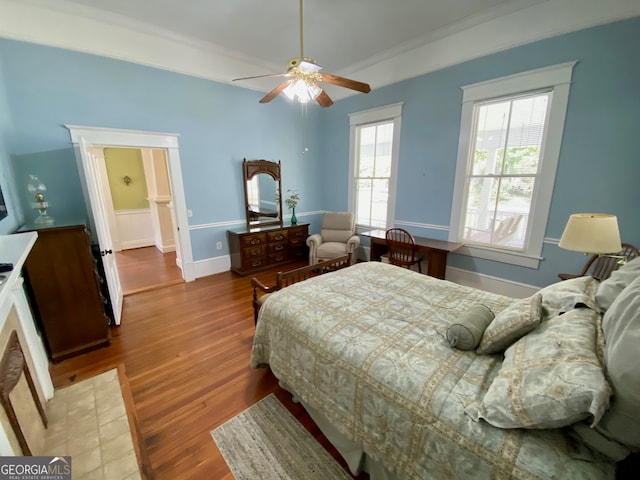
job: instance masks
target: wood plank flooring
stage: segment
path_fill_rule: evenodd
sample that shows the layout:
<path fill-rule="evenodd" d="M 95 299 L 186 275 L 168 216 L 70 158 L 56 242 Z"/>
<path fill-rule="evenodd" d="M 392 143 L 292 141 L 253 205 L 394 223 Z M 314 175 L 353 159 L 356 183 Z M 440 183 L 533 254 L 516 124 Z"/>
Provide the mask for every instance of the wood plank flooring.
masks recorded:
<path fill-rule="evenodd" d="M 183 282 L 181 271 L 176 264 L 176 252 L 163 253 L 153 246 L 140 248 L 124 250 L 115 253 L 119 276 L 124 295 L 126 296 Z"/>
<path fill-rule="evenodd" d="M 294 404 L 288 393 L 279 388 L 275 379 L 268 369 L 249 369 L 249 359 L 254 327 L 252 311 L 250 277 L 239 277 L 230 271 L 188 282 L 125 296 L 122 325 L 112 328 L 112 341 L 110 346 L 52 365 L 50 369 L 55 387 L 62 387 L 124 364 L 142 440 L 149 464 L 144 466 L 148 478 L 165 479 L 233 479 L 227 466 L 210 435 L 210 430 L 244 410 L 273 391 L 281 401 L 344 466 L 343 462 L 300 405 Z M 275 270 L 257 275 L 262 281 L 271 284 L 275 278 Z"/>

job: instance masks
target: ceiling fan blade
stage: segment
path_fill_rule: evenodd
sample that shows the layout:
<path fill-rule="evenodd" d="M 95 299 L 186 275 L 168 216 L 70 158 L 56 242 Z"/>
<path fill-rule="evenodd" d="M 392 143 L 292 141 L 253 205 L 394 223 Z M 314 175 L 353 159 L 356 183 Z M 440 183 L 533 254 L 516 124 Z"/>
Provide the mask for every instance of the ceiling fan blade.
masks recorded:
<path fill-rule="evenodd" d="M 232 81 L 239 81 L 253 79 L 262 78 L 273 77 L 284 76 L 288 76 L 291 74 L 287 73 L 280 73 L 278 74 L 269 74 L 254 76 L 232 79 Z"/>
<path fill-rule="evenodd" d="M 364 93 L 368 93 L 372 90 L 369 85 L 365 83 L 349 79 L 328 73 L 321 73 L 322 81 L 332 84 L 347 88 L 358 91 Z"/>
<path fill-rule="evenodd" d="M 267 103 L 274 99 L 274 98 L 286 88 L 289 83 L 289 81 L 288 80 L 283 82 L 276 87 L 258 102 L 261 103 Z"/>
<path fill-rule="evenodd" d="M 324 90 L 322 90 L 322 91 L 318 96 L 316 99 L 317 103 L 322 107 L 328 107 L 332 105 L 333 101 L 332 100 Z"/>

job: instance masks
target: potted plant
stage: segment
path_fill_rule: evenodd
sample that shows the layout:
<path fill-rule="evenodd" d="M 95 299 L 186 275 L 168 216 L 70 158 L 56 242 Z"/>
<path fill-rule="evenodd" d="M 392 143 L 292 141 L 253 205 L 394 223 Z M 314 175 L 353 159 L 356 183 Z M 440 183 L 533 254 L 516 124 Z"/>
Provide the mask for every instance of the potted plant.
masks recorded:
<path fill-rule="evenodd" d="M 288 195 L 285 199 L 285 202 L 288 208 L 292 210 L 291 225 L 297 225 L 297 219 L 295 215 L 295 209 L 298 203 L 299 199 L 299 195 L 296 190 L 288 189 L 287 191 Z"/>

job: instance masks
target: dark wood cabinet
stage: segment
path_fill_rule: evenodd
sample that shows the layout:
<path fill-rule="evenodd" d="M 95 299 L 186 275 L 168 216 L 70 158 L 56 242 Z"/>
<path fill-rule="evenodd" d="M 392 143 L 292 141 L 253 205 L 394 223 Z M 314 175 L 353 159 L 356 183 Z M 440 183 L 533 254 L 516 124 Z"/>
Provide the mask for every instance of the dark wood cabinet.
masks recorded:
<path fill-rule="evenodd" d="M 297 261 L 303 260 L 308 257 L 308 250 L 306 244 L 306 240 L 308 236 L 308 224 L 300 224 L 287 226 L 246 230 L 246 229 L 235 231 L 231 230 L 227 231 L 231 258 L 231 269 L 241 275 L 247 275 L 282 264 L 283 265 Z"/>
<path fill-rule="evenodd" d="M 109 319 L 105 315 L 105 303 L 100 290 L 100 279 L 91 250 L 90 238 L 84 224 L 73 224 L 46 227 L 24 226 L 19 231 L 37 231 L 38 238 L 24 265 L 24 273 L 36 322 L 43 332 L 50 359 L 55 362 L 100 346 L 107 345 L 110 341 Z"/>

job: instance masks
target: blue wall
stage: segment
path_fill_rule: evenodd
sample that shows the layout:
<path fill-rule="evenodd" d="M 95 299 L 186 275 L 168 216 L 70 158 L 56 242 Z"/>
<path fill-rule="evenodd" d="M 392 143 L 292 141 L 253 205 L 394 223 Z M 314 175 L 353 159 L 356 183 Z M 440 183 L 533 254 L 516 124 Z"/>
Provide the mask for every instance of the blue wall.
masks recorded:
<path fill-rule="evenodd" d="M 622 240 L 640 246 L 640 190 L 637 185 L 640 172 L 640 65 L 638 54 L 640 42 L 640 17 L 630 20 L 560 36 L 470 61 L 379 89 L 367 95 L 357 95 L 341 101 L 322 113 L 321 130 L 324 141 L 320 154 L 327 167 L 325 204 L 328 209 L 346 209 L 348 204 L 346 181 L 330 183 L 329 178 L 346 178 L 348 174 L 348 113 L 404 101 L 402 122 L 395 221 L 420 224 L 411 228 L 416 235 L 447 239 L 452 202 L 462 99 L 461 86 L 541 67 L 577 60 L 574 71 L 563 140 L 546 237 L 559 240 L 569 214 L 579 212 L 606 212 L 618 215 Z M 586 261 L 581 254 L 562 250 L 551 240 L 545 243 L 542 262 L 537 270 L 455 255 L 450 256 L 449 265 L 481 273 L 534 285 L 545 285 L 557 280 L 557 272 L 576 272 Z"/>
<path fill-rule="evenodd" d="M 0 100 L 6 92 L 9 121 L 1 127 L 6 143 L 3 165 L 14 164 L 16 177 L 10 190 L 20 198 L 27 216 L 33 215 L 25 186 L 28 173 L 36 173 L 48 187 L 47 198 L 52 216 L 86 216 L 77 167 L 66 124 L 178 133 L 187 206 L 194 212 L 189 224 L 204 227 L 192 233 L 194 260 L 202 260 L 229 252 L 214 249 L 216 240 L 226 244 L 225 232 L 229 222 L 245 222 L 241 164 L 243 159 L 265 158 L 282 162 L 283 188 L 296 188 L 302 193 L 300 209 L 320 209 L 320 191 L 314 182 L 316 163 L 314 148 L 302 155 L 303 134 L 308 131 L 313 144 L 313 113 L 303 121 L 300 107 L 279 98 L 267 105 L 257 104 L 263 94 L 240 88 L 107 58 L 7 40 L 0 40 L 0 59 L 2 63 L 4 84 L 0 91 Z"/>
<path fill-rule="evenodd" d="M 310 105 L 307 113 L 280 97 L 265 106 L 257 103 L 263 94 L 227 85 L 116 60 L 8 40 L 0 40 L 0 182 L 10 205 L 10 217 L 0 222 L 0 233 L 13 232 L 25 216 L 32 215 L 24 187 L 27 173 L 37 173 L 47 185 L 51 216 L 84 213 L 80 184 L 66 124 L 180 133 L 179 141 L 187 206 L 194 211 L 190 221 L 194 260 L 204 260 L 229 253 L 215 250 L 217 240 L 226 244 L 225 230 L 233 223 L 244 221 L 241 159 L 264 158 L 283 161 L 283 189 L 296 188 L 302 196 L 296 212 L 300 222 L 312 221 L 312 232 L 318 229 L 319 216 L 310 213 L 325 210 L 346 210 L 348 203 L 349 113 L 404 101 L 402 124 L 396 221 L 418 224 L 411 229 L 419 235 L 446 239 L 452 198 L 463 85 L 549 65 L 576 60 L 563 143 L 546 237 L 558 239 L 570 213 L 589 211 L 617 213 L 623 240 L 640 246 L 640 217 L 636 211 L 640 198 L 636 184 L 640 167 L 640 63 L 636 52 L 640 41 L 640 17 L 553 38 L 494 54 L 339 101 L 326 110 Z M 574 272 L 585 262 L 581 254 L 562 250 L 552 241 L 546 243 L 540 268 L 535 270 L 453 255 L 449 265 L 537 286 L 554 282 L 558 271 Z M 302 154 L 303 145 L 311 147 L 309 153 Z"/>

